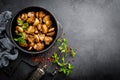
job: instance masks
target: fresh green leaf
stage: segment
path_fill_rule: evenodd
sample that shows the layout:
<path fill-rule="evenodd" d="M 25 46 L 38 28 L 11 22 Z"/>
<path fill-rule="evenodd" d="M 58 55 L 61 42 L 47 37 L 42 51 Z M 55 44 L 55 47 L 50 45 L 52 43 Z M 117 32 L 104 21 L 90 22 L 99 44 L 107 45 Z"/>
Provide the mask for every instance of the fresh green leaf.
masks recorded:
<path fill-rule="evenodd" d="M 65 50 L 61 50 L 62 54 L 63 53 L 67 52 Z"/>
<path fill-rule="evenodd" d="M 17 20 L 17 22 L 19 26 L 23 25 L 24 21 L 22 20 Z"/>
<path fill-rule="evenodd" d="M 66 62 L 65 61 L 64 57 L 62 57 L 62 63 Z"/>
<path fill-rule="evenodd" d="M 21 44 L 26 44 L 27 43 L 26 40 L 22 39 L 24 40 L 21 40 Z"/>
<path fill-rule="evenodd" d="M 27 43 L 25 39 L 22 37 L 18 37 L 20 38 L 14 38 L 14 40 L 21 43 L 22 44 L 26 44 Z"/>
<path fill-rule="evenodd" d="M 73 65 L 69 63 L 68 65 L 68 69 L 73 69 L 75 67 Z"/>
<path fill-rule="evenodd" d="M 29 25 L 29 23 L 25 22 L 27 23 L 24 23 L 22 27 L 23 29 L 27 29 Z"/>
<path fill-rule="evenodd" d="M 71 56 L 74 57 L 76 54 L 76 52 L 72 49 L 69 51 L 71 52 Z"/>
<path fill-rule="evenodd" d="M 54 53 L 52 57 L 54 60 L 51 62 L 56 63 L 57 63 L 59 59 L 59 57 L 57 53 Z"/>
<path fill-rule="evenodd" d="M 59 38 L 58 37 L 57 42 L 60 42 L 63 41 Z"/>
<path fill-rule="evenodd" d="M 66 72 L 66 76 L 70 75 L 71 74 L 71 70 L 67 70 Z"/>
<path fill-rule="evenodd" d="M 67 49 L 67 40 L 64 38 L 62 41 L 61 45 L 58 47 L 61 52 L 63 53 L 67 53 L 68 52 Z"/>
<path fill-rule="evenodd" d="M 27 21 L 25 24 L 24 22 L 24 26 L 27 26 L 28 28 L 29 24 Z"/>

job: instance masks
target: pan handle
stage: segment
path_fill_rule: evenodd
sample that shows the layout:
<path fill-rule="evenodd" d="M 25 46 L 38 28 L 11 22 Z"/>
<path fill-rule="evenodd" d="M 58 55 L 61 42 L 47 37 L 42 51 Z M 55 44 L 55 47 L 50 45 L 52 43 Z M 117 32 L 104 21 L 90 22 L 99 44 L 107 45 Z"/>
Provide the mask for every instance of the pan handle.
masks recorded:
<path fill-rule="evenodd" d="M 58 29 L 58 34 L 57 39 L 61 37 L 63 33 L 63 28 L 61 24 L 60 25 L 59 21 L 57 21 Z"/>
<path fill-rule="evenodd" d="M 6 35 L 7 35 L 9 39 L 11 39 L 10 36 L 10 26 L 11 28 L 10 24 L 12 19 L 9 19 L 9 20 L 6 25 L 5 27 Z"/>

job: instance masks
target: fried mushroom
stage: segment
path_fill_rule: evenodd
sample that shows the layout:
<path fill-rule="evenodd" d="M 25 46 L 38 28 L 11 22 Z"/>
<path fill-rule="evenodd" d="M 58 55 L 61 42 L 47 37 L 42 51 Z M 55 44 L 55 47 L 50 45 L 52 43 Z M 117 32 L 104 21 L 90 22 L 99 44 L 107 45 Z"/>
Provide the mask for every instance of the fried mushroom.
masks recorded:
<path fill-rule="evenodd" d="M 44 23 L 42 26 L 42 31 L 45 35 L 48 31 L 48 28 Z"/>
<path fill-rule="evenodd" d="M 16 26 L 16 31 L 21 32 L 23 32 L 23 28 L 19 26 Z"/>
<path fill-rule="evenodd" d="M 45 35 L 49 36 L 53 36 L 55 33 L 55 31 L 48 33 Z"/>
<path fill-rule="evenodd" d="M 29 34 L 33 34 L 35 31 L 35 30 L 34 26 L 30 26 L 28 27 L 26 32 Z"/>
<path fill-rule="evenodd" d="M 33 12 L 28 12 L 28 17 L 35 17 L 35 13 Z"/>
<path fill-rule="evenodd" d="M 44 40 L 46 45 L 49 45 L 53 40 L 53 38 L 48 36 L 45 36 Z"/>
<path fill-rule="evenodd" d="M 36 17 L 33 25 L 36 26 L 39 24 L 39 19 L 37 18 Z"/>
<path fill-rule="evenodd" d="M 44 48 L 44 44 L 39 42 L 40 43 L 35 44 L 33 48 L 38 51 L 42 50 Z"/>
<path fill-rule="evenodd" d="M 46 15 L 43 11 L 40 11 L 39 13 L 39 17 L 42 18 Z"/>
<path fill-rule="evenodd" d="M 45 34 L 38 34 L 40 40 L 43 41 L 45 37 Z"/>
<path fill-rule="evenodd" d="M 30 24 L 34 23 L 35 19 L 34 17 L 30 17 L 32 18 L 27 18 L 27 20 L 26 21 Z"/>

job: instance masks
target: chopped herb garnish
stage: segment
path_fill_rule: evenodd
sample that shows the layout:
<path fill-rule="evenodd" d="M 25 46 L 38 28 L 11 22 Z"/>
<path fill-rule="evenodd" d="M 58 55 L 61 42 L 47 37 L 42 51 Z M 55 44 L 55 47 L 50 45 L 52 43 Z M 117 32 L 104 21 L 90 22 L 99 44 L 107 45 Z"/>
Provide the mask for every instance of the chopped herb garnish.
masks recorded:
<path fill-rule="evenodd" d="M 22 44 L 26 44 L 27 43 L 25 39 L 25 34 L 23 33 L 19 33 L 16 35 L 20 36 L 18 38 L 14 38 L 14 39 L 16 42 L 20 42 Z"/>
<path fill-rule="evenodd" d="M 67 56 L 63 54 L 66 53 L 70 53 L 73 58 L 76 54 L 77 53 L 73 50 L 75 49 L 70 48 L 67 43 L 67 39 L 64 38 L 60 39 L 61 38 L 57 39 L 57 42 L 60 42 L 61 44 L 62 45 L 58 46 L 58 50 L 59 49 L 61 53 L 63 53 L 61 58 L 57 55 L 59 54 L 55 52 L 52 57 L 53 58 L 52 62 L 57 64 L 59 66 L 59 70 L 58 71 L 63 73 L 67 76 L 70 75 L 74 67 L 73 65 L 68 62 L 65 62 L 65 57 Z"/>
<path fill-rule="evenodd" d="M 27 23 L 24 23 L 22 27 L 23 29 L 27 29 L 29 25 L 29 23 L 25 22 Z"/>
<path fill-rule="evenodd" d="M 76 53 L 73 49 L 70 49 L 71 56 L 73 57 L 77 54 Z"/>
<path fill-rule="evenodd" d="M 14 40 L 21 43 L 22 44 L 26 44 L 26 40 L 22 37 L 18 37 L 20 38 L 14 38 Z"/>
<path fill-rule="evenodd" d="M 22 20 L 17 20 L 18 25 L 21 26 L 23 25 L 24 21 Z"/>
<path fill-rule="evenodd" d="M 59 58 L 58 53 L 54 53 L 52 57 L 53 59 L 53 61 L 52 62 L 57 64 L 60 68 L 59 67 L 59 72 L 63 72 L 66 76 L 70 75 L 70 74 L 72 71 L 74 67 L 72 64 L 68 63 L 66 63 L 64 57 L 62 57 L 62 59 Z"/>
<path fill-rule="evenodd" d="M 63 53 L 67 53 L 67 40 L 65 38 L 62 40 L 62 44 L 58 47 L 61 52 Z M 59 39 L 59 41 L 60 41 L 60 40 Z"/>

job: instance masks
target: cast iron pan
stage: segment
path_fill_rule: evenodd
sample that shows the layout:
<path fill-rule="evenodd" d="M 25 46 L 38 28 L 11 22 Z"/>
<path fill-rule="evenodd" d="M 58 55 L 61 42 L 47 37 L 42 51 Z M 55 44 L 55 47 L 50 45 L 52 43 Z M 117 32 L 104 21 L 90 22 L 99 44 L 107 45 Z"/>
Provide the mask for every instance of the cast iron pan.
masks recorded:
<path fill-rule="evenodd" d="M 43 53 L 48 50 L 53 46 L 57 39 L 60 35 L 60 27 L 57 20 L 55 18 L 49 11 L 41 7 L 37 7 L 33 6 L 35 7 L 29 7 L 22 9 L 14 15 L 10 22 L 8 26 L 6 26 L 6 31 L 8 36 L 15 46 L 20 50 L 26 53 L 31 54 L 36 54 Z M 26 49 L 20 46 L 19 45 L 18 43 L 14 41 L 15 33 L 15 28 L 17 24 L 17 18 L 20 14 L 25 13 L 30 11 L 34 11 L 34 12 L 38 11 L 42 11 L 45 12 L 45 13 L 50 15 L 51 19 L 53 24 L 51 25 L 55 27 L 55 32 L 56 30 L 55 35 L 54 37 L 53 35 L 53 40 L 49 46 L 45 46 L 45 48 L 43 50 L 39 51 L 29 51 Z"/>

